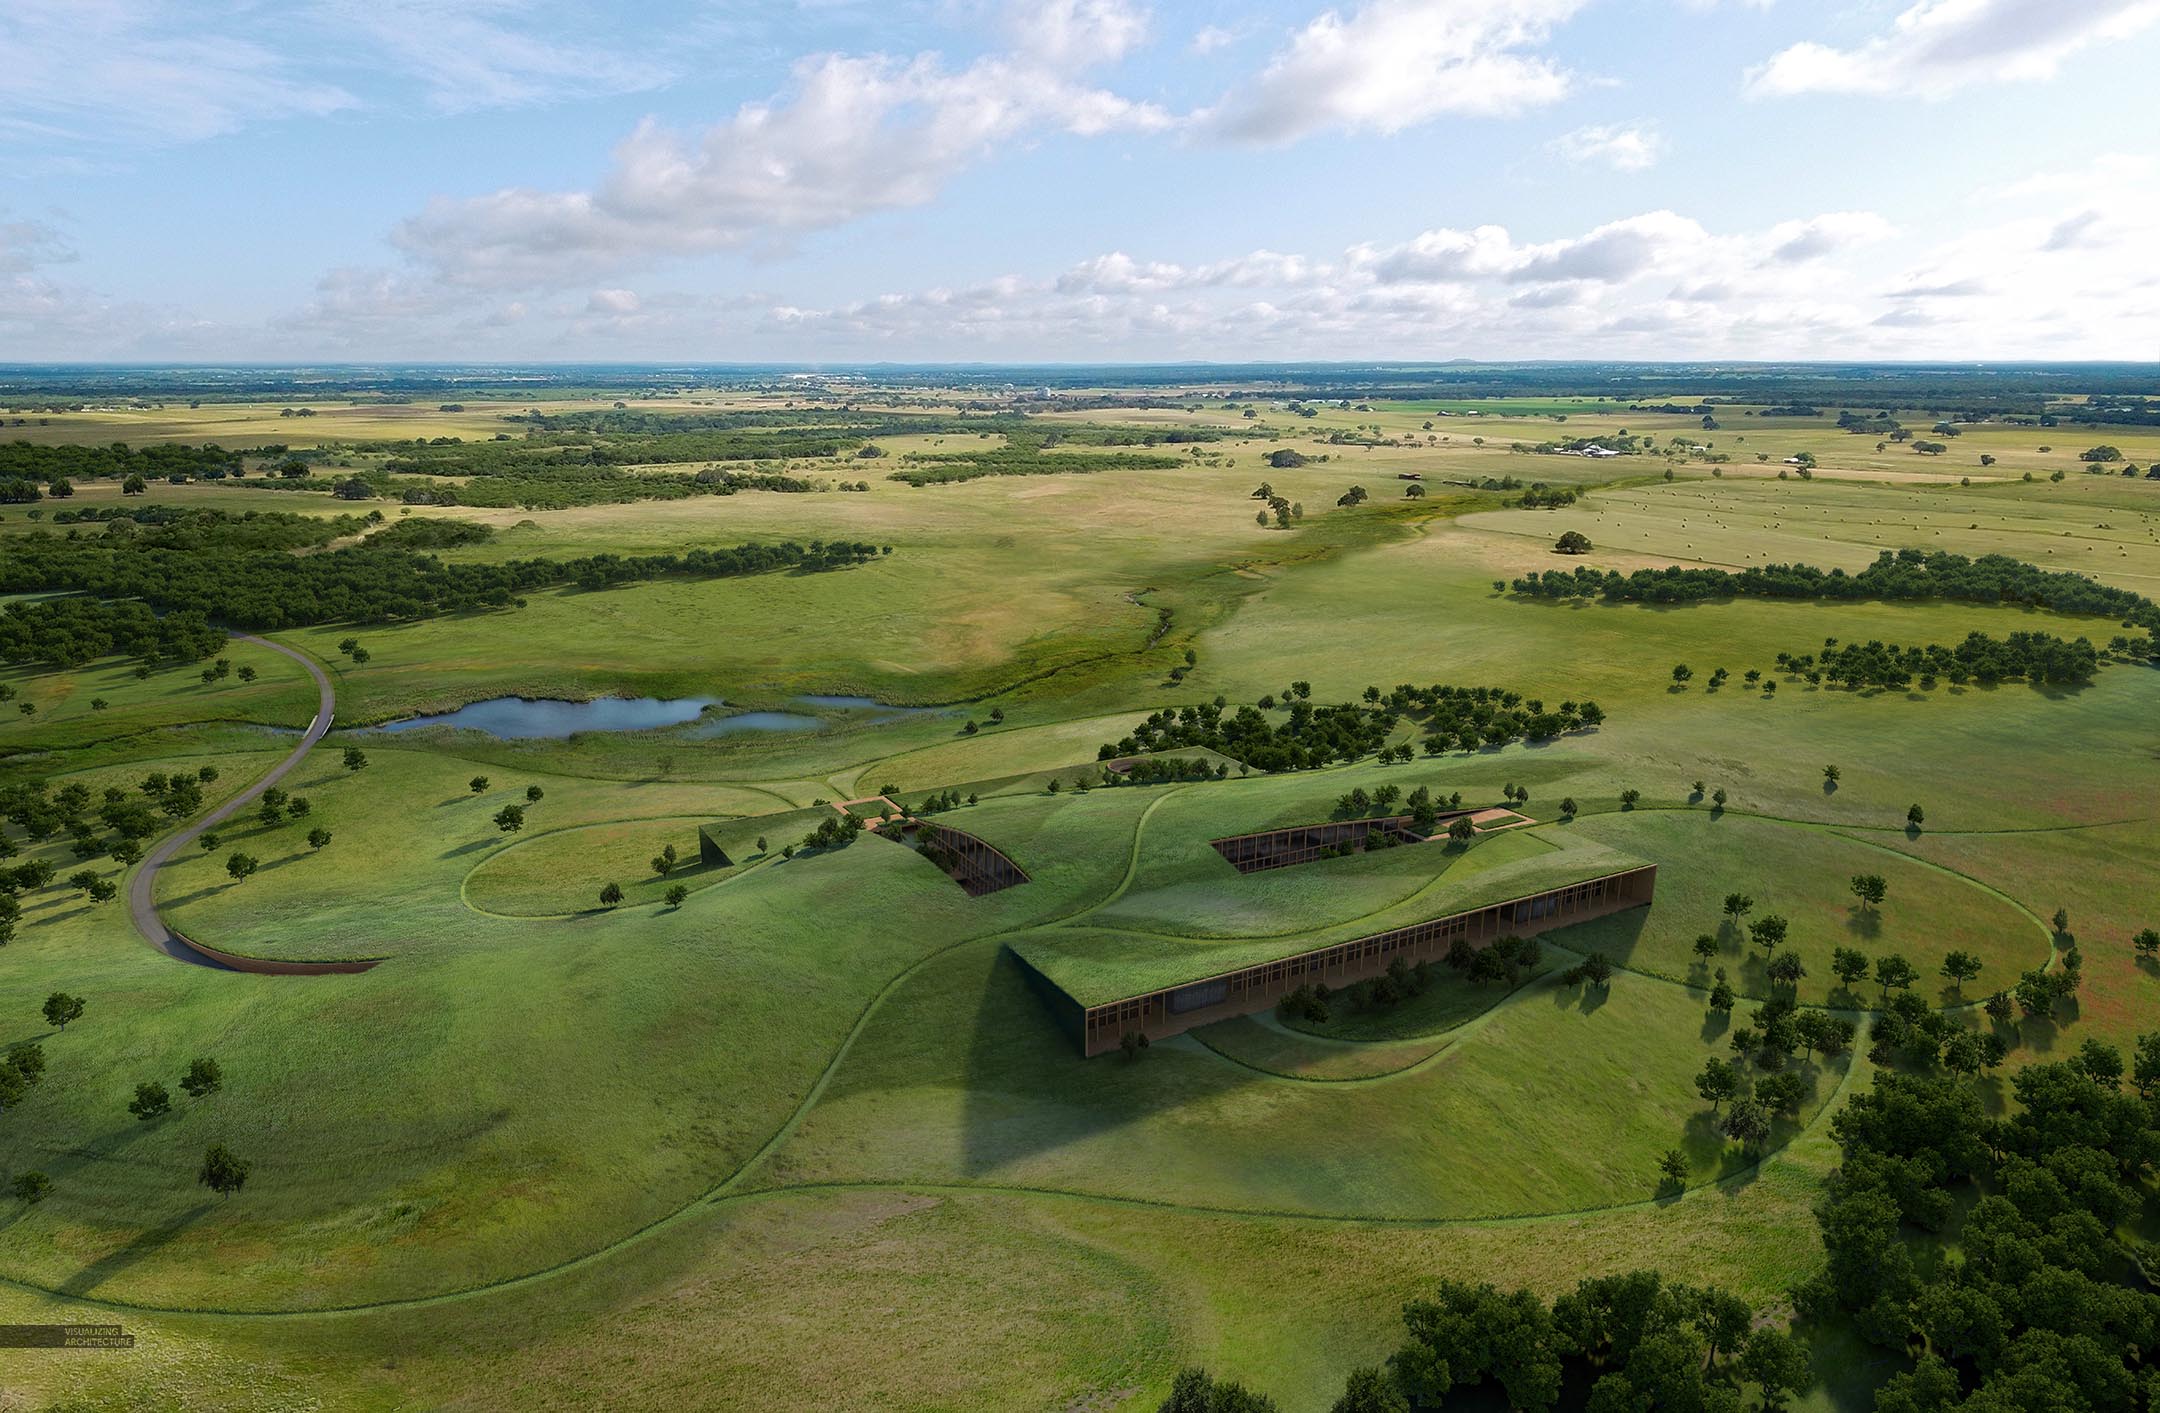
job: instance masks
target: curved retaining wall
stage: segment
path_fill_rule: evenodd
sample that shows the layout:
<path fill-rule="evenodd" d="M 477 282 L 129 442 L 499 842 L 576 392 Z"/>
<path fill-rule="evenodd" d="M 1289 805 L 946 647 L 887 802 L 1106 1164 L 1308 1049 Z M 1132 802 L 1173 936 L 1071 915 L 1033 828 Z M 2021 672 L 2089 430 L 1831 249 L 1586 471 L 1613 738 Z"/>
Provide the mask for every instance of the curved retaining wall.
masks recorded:
<path fill-rule="evenodd" d="M 168 927 L 167 931 L 172 941 L 199 955 L 213 965 L 238 972 L 271 975 L 308 975 L 349 974 L 367 971 L 378 964 L 380 958 L 333 961 L 281 960 L 255 957 L 231 953 L 199 943 L 185 937 Z"/>

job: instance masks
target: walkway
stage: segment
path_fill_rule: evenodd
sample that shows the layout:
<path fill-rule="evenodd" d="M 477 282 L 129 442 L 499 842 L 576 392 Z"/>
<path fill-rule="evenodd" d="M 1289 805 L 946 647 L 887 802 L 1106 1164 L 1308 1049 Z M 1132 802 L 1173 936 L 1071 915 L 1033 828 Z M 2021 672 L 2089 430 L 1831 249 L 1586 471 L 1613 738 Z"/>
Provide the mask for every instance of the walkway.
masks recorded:
<path fill-rule="evenodd" d="M 165 923 L 155 905 L 155 883 L 160 868 L 207 831 L 237 814 L 294 770 L 331 727 L 335 703 L 331 681 L 316 663 L 297 651 L 254 635 L 238 634 L 235 639 L 272 650 L 300 664 L 314 680 L 319 692 L 319 707 L 296 748 L 270 771 L 200 820 L 170 836 L 151 850 L 130 882 L 128 894 L 129 912 L 134 927 L 151 945 L 176 960 L 221 970 L 243 969 L 195 945 Z"/>

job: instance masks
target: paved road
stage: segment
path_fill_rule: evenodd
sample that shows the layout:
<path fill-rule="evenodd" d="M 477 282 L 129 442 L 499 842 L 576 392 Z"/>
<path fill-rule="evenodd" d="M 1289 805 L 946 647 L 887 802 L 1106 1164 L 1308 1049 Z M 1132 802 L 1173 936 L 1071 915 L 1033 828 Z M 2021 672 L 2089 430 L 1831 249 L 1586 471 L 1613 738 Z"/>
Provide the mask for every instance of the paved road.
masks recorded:
<path fill-rule="evenodd" d="M 270 649 L 300 663 L 313 678 L 319 690 L 319 708 L 295 749 L 269 772 L 202 819 L 162 841 L 148 853 L 130 884 L 128 899 L 131 919 L 137 931 L 154 947 L 176 960 L 223 970 L 234 969 L 195 947 L 160 918 L 154 902 L 155 881 L 160 868 L 204 833 L 255 802 L 268 789 L 293 771 L 331 727 L 335 701 L 331 681 L 316 663 L 299 652 L 254 635 L 240 634 L 235 639 Z"/>

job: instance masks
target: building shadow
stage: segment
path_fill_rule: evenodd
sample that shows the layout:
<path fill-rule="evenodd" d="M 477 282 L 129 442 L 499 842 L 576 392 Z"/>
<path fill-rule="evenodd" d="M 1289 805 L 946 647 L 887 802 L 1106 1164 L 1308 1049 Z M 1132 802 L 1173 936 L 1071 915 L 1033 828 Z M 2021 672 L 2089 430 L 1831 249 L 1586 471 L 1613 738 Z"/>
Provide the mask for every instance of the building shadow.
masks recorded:
<path fill-rule="evenodd" d="M 1062 1026 L 1046 1000 L 1028 982 L 1023 964 L 1000 944 L 982 969 L 977 1005 L 969 1018 L 959 1166 L 964 1177 L 978 1179 L 1025 1166 L 1033 1158 L 1143 1123 L 1183 1106 L 1267 1081 L 1265 1077 L 1217 1055 L 1187 1035 L 1156 1042 L 1131 1059 L 1117 1052 L 1084 1059 L 1079 1040 Z"/>

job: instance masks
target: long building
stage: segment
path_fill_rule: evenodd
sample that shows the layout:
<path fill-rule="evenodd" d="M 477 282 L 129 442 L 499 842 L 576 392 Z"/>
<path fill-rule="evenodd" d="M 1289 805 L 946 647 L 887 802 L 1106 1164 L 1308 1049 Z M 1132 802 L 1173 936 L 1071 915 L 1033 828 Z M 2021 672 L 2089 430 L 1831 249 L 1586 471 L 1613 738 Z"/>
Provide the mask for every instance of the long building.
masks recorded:
<path fill-rule="evenodd" d="M 1442 887 L 1434 915 L 1373 932 L 1343 937 L 1341 928 L 1284 938 L 1178 938 L 1085 927 L 1045 927 L 1010 943 L 1058 1022 L 1088 1057 L 1119 1048 L 1128 1032 L 1156 1041 L 1213 1021 L 1264 1011 L 1301 986 L 1322 983 L 1336 989 L 1385 972 L 1393 962 L 1441 961 L 1460 942 L 1479 948 L 1505 936 L 1528 936 L 1651 903 L 1657 867 L 1600 845 L 1572 844 L 1467 870 L 1459 887 Z"/>

